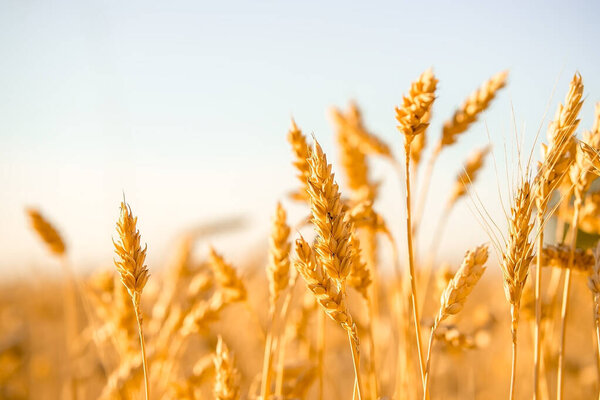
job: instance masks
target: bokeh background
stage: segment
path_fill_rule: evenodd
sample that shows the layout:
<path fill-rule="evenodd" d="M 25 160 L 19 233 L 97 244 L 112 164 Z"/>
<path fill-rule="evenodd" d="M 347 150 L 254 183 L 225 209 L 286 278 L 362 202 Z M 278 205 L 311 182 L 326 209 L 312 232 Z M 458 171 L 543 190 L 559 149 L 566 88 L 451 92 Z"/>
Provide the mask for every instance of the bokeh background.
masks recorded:
<path fill-rule="evenodd" d="M 249 249 L 264 246 L 275 202 L 296 186 L 286 134 L 292 115 L 305 132 L 315 134 L 335 164 L 331 124 L 326 111 L 332 106 L 345 107 L 352 98 L 361 106 L 368 126 L 400 152 L 402 141 L 395 129 L 394 108 L 413 79 L 431 65 L 440 81 L 429 138 L 437 138 L 442 124 L 469 93 L 494 73 L 510 69 L 509 83 L 482 118 L 455 146 L 443 152 L 433 179 L 426 220 L 435 221 L 463 160 L 472 149 L 493 141 L 499 179 L 490 161 L 475 188 L 492 217 L 502 224 L 504 219 L 497 189 L 507 190 L 506 164 L 513 168 L 515 140 L 523 136 L 523 152 L 530 152 L 537 132 L 544 132 L 575 71 L 582 73 L 587 97 L 582 110 L 582 129 L 591 126 L 594 103 L 600 100 L 598 1 L 409 2 L 283 1 L 51 1 L 5 0 L 0 3 L 0 255 L 0 273 L 14 278 L 30 273 L 31 267 L 52 274 L 45 251 L 29 230 L 23 209 L 29 204 L 40 208 L 65 234 L 77 269 L 89 269 L 110 263 L 113 249 L 111 239 L 123 192 L 139 217 L 140 230 L 149 247 L 148 265 L 161 264 L 176 234 L 183 228 L 225 217 L 243 216 L 247 228 L 220 241 L 233 260 Z M 452 215 L 442 249 L 450 259 L 458 260 L 465 249 L 486 239 L 468 201 L 463 201 Z M 402 239 L 402 201 L 397 173 L 384 163 L 374 165 L 374 176 L 384 181 L 381 209 Z M 422 233 L 425 238 L 433 227 L 426 223 Z"/>

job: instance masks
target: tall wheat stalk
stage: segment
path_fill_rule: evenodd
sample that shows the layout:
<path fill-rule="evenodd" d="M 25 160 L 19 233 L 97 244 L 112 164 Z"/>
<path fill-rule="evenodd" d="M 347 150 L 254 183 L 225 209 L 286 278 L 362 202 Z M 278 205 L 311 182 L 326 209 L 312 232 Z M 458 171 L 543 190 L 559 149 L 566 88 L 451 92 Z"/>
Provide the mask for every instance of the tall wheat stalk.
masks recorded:
<path fill-rule="evenodd" d="M 411 180 L 410 175 L 411 145 L 415 137 L 424 133 L 428 126 L 428 115 L 435 98 L 435 90 L 438 82 L 431 70 L 427 70 L 412 84 L 408 95 L 403 97 L 403 103 L 401 107 L 396 107 L 396 118 L 398 122 L 398 129 L 404 137 L 405 163 L 406 209 L 406 225 L 409 267 L 409 278 L 411 286 L 411 298 L 417 346 L 422 383 L 425 382 L 424 369 L 425 371 L 418 302 L 417 297 L 416 281 L 413 250 L 413 238 L 411 204 Z"/>
<path fill-rule="evenodd" d="M 138 329 L 144 377 L 145 393 L 146 400 L 149 400 L 149 379 L 141 310 L 140 305 L 141 295 L 149 277 L 149 272 L 145 264 L 146 252 L 147 247 L 142 248 L 140 243 L 141 237 L 137 227 L 137 218 L 132 215 L 131 208 L 123 201 L 120 208 L 120 216 L 116 228 L 118 237 L 116 241 L 113 240 L 117 257 L 114 262 L 117 270 L 121 276 L 121 281 L 126 288 L 131 298 L 136 318 Z"/>
<path fill-rule="evenodd" d="M 281 293 L 287 288 L 289 281 L 289 269 L 290 263 L 289 259 L 290 245 L 289 240 L 290 229 L 286 221 L 286 213 L 280 202 L 278 203 L 275 215 L 273 218 L 273 225 L 269 243 L 269 263 L 267 267 L 267 274 L 270 295 L 269 302 L 269 321 L 264 353 L 261 389 L 261 398 L 267 400 L 270 395 L 271 386 L 272 346 L 274 331 L 274 325 L 277 303 Z"/>
<path fill-rule="evenodd" d="M 517 334 L 519 318 L 519 310 L 522 292 L 528 275 L 529 266 L 532 259 L 532 244 L 529 237 L 533 227 L 531 219 L 533 207 L 531 188 L 529 181 L 524 178 L 519 186 L 511 207 L 511 213 L 509 221 L 509 233 L 502 255 L 501 265 L 505 295 L 510 305 L 512 346 L 512 358 L 510 388 L 510 400 L 514 399 L 515 393 L 517 357 Z"/>

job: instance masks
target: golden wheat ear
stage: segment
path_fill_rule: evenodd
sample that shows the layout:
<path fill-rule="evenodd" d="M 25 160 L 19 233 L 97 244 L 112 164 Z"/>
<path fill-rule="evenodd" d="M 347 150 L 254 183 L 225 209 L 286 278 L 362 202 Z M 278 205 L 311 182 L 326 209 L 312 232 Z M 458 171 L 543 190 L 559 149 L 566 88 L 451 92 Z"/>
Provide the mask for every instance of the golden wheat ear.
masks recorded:
<path fill-rule="evenodd" d="M 36 209 L 27 207 L 26 212 L 29 218 L 30 222 L 32 228 L 46 245 L 52 254 L 60 257 L 66 253 L 66 246 L 64 241 L 58 230 Z"/>
<path fill-rule="evenodd" d="M 120 207 L 120 215 L 116 225 L 117 236 L 117 240 L 113 240 L 115 251 L 117 257 L 114 261 L 116 268 L 120 275 L 121 281 L 126 288 L 131 298 L 137 321 L 141 349 L 145 388 L 146 400 L 149 400 L 149 379 L 145 344 L 140 303 L 142 292 L 147 282 L 150 275 L 147 267 L 145 263 L 147 246 L 142 249 L 141 244 L 141 236 L 137 227 L 137 217 L 133 216 L 130 206 L 123 201 Z"/>
<path fill-rule="evenodd" d="M 216 354 L 214 358 L 214 363 L 216 372 L 215 385 L 214 383 L 213 393 L 216 400 L 238 400 L 240 397 L 239 373 L 236 369 L 233 356 L 219 335 L 216 350 Z"/>

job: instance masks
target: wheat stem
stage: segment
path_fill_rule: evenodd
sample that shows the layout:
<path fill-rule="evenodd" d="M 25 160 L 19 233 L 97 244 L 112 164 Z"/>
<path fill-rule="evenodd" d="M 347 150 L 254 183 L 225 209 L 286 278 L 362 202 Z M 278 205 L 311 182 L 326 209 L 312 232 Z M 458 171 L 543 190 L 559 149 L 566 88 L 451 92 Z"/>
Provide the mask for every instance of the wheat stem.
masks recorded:
<path fill-rule="evenodd" d="M 534 349 L 534 387 L 533 400 L 537 399 L 539 395 L 540 373 L 541 347 L 541 322 L 542 304 L 541 293 L 542 265 L 543 239 L 544 235 L 543 228 L 543 214 L 545 213 L 538 209 L 537 220 L 539 228 L 540 226 L 539 236 L 538 234 L 535 280 L 535 316 Z"/>
<path fill-rule="evenodd" d="M 323 377 L 324 367 L 325 337 L 325 311 L 318 312 L 317 342 L 317 351 L 318 373 L 318 399 L 323 400 L 324 381 Z"/>
<path fill-rule="evenodd" d="M 421 333 L 419 312 L 417 296 L 416 281 L 413 252 L 413 239 L 411 213 L 411 198 L 410 175 L 410 142 L 405 147 L 405 154 L 406 160 L 405 164 L 406 204 L 406 220 L 407 240 L 409 263 L 409 278 L 411 286 L 411 298 L 417 345 L 422 383 L 424 384 L 424 361 L 421 340 Z"/>
<path fill-rule="evenodd" d="M 429 380 L 430 372 L 431 352 L 434 339 L 434 335 L 437 328 L 437 324 L 433 324 L 435 325 L 432 327 L 428 345 L 426 361 L 424 384 L 423 391 L 424 389 L 423 400 L 427 399 L 429 395 Z"/>
<path fill-rule="evenodd" d="M 146 349 L 143 331 L 143 327 L 141 313 L 140 309 L 139 302 L 132 298 L 133 305 L 135 313 L 138 329 L 139 338 L 141 350 L 143 371 L 144 375 L 145 397 L 146 400 L 149 400 L 150 396 L 149 383 L 149 377 L 147 364 Z"/>
<path fill-rule="evenodd" d="M 263 361 L 261 385 L 260 398 L 264 400 L 268 399 L 270 395 L 270 381 L 272 358 L 273 325 L 274 319 L 274 309 L 272 306 L 269 311 L 269 315 L 268 320 L 269 320 L 267 336 L 266 337 Z"/>
<path fill-rule="evenodd" d="M 563 398 L 564 386 L 564 356 L 566 341 L 566 329 L 568 309 L 569 298 L 571 278 L 571 268 L 573 263 L 576 245 L 579 214 L 581 206 L 581 198 L 576 198 L 574 205 L 574 210 L 571 228 L 571 249 L 565 277 L 561 310 L 561 323 L 560 340 L 558 356 L 557 396 L 559 400 Z"/>

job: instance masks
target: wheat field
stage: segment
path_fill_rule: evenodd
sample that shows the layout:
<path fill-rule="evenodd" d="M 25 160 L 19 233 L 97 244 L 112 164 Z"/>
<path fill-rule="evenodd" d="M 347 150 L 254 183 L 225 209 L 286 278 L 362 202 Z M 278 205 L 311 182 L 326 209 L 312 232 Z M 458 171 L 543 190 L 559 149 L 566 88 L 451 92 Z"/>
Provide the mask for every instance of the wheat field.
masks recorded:
<path fill-rule="evenodd" d="M 0 399 L 362 399 L 598 399 L 600 388 L 600 229 L 598 214 L 600 195 L 593 182 L 600 174 L 600 103 L 596 106 L 593 126 L 579 125 L 581 105 L 597 95 L 585 93 L 583 77 L 576 72 L 567 88 L 557 88 L 559 104 L 532 148 L 521 148 L 517 140 L 508 143 L 520 157 L 506 174 L 511 176 L 504 199 L 505 221 L 493 221 L 477 193 L 479 171 L 494 166 L 500 142 L 474 149 L 452 175 L 436 169 L 439 155 L 469 134 L 492 105 L 503 100 L 503 88 L 510 83 L 508 71 L 497 73 L 466 97 L 437 133 L 429 128 L 431 118 L 444 118 L 435 112 L 438 78 L 430 68 L 407 84 L 401 102 L 396 105 L 397 143 L 387 143 L 367 128 L 357 103 L 331 108 L 328 113 L 335 133 L 336 157 L 322 149 L 318 134 L 295 119 L 278 140 L 289 142 L 289 161 L 296 171 L 296 191 L 274 201 L 270 235 L 261 248 L 246 252 L 242 263 L 233 264 L 227 250 L 213 245 L 213 234 L 227 235 L 239 227 L 230 221 L 181 232 L 166 265 L 148 265 L 146 255 L 154 250 L 137 227 L 136 204 L 115 196 L 114 262 L 91 274 L 82 274 L 70 258 L 69 232 L 57 230 L 51 210 L 24 209 L 31 226 L 32 241 L 48 249 L 48 262 L 62 269 L 55 279 L 29 278 L 0 284 Z M 464 260 L 453 266 L 438 249 L 442 237 L 465 229 L 448 223 L 451 212 L 461 202 L 471 204 L 473 218 L 486 228 L 478 246 L 462 249 Z M 402 186 L 402 196 L 394 201 L 406 217 L 401 228 L 406 234 L 401 241 L 380 203 L 379 185 L 369 168 L 373 160 L 389 164 L 397 174 L 384 177 Z M 433 171 L 455 183 L 447 198 L 426 202 Z M 443 212 L 430 235 L 421 234 L 432 203 Z M 289 207 L 302 208 L 303 218 L 290 218 Z"/>

